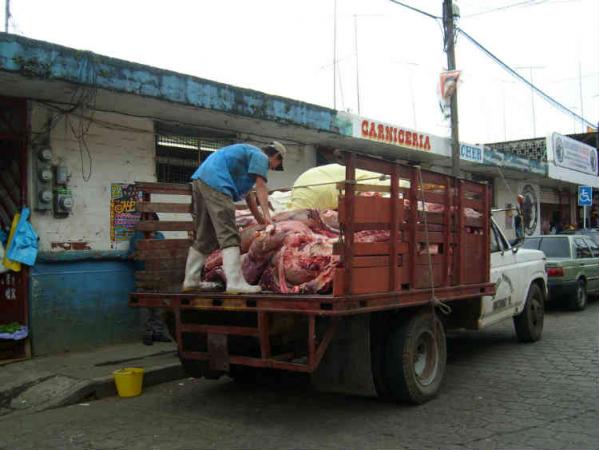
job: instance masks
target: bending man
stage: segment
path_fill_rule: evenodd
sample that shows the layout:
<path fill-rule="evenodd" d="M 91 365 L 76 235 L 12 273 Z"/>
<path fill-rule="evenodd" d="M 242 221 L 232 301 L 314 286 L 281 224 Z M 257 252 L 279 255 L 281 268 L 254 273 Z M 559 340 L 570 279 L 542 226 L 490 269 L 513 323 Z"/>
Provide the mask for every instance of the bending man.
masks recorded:
<path fill-rule="evenodd" d="M 200 166 L 192 176 L 193 195 L 192 200 L 196 233 L 196 238 L 188 253 L 183 291 L 209 289 L 211 284 L 201 282 L 201 273 L 208 254 L 221 247 L 223 255 L 223 267 L 226 279 L 226 292 L 231 293 L 260 293 L 261 287 L 249 285 L 245 280 L 241 271 L 240 248 L 240 235 L 236 223 L 234 202 L 245 198 L 249 208 L 258 222 L 264 224 L 271 223 L 268 201 L 267 176 L 269 170 L 282 170 L 286 148 L 281 143 L 274 141 L 260 149 L 250 144 L 236 144 L 224 147 L 210 155 Z M 255 184 L 256 196 L 251 192 Z"/>

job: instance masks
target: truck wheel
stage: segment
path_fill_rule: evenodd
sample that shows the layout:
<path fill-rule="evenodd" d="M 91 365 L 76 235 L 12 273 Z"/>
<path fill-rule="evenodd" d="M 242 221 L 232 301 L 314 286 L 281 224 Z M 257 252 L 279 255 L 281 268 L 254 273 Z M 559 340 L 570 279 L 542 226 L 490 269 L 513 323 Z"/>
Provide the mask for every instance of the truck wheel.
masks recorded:
<path fill-rule="evenodd" d="M 436 316 L 429 313 L 421 313 L 413 316 L 392 328 L 387 341 L 384 366 L 385 384 L 388 388 L 391 398 L 396 401 L 420 404 L 432 399 L 437 393 L 445 373 L 446 363 L 446 340 L 443 326 Z"/>
<path fill-rule="evenodd" d="M 583 278 L 577 280 L 576 295 L 570 299 L 569 305 L 571 310 L 577 311 L 581 311 L 585 309 L 587 304 L 587 295 L 586 284 Z"/>
<path fill-rule="evenodd" d="M 537 341 L 541 338 L 544 321 L 544 296 L 540 287 L 534 282 L 529 290 L 524 308 L 521 313 L 514 317 L 514 325 L 518 340 L 522 342 L 533 342 Z"/>

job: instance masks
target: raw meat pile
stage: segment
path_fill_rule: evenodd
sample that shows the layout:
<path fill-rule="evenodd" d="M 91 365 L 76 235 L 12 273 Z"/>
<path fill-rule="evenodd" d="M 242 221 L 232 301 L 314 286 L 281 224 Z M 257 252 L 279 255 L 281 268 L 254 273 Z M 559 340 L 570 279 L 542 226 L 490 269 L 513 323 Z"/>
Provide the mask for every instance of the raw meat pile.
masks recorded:
<path fill-rule="evenodd" d="M 241 232 L 242 271 L 249 284 L 261 284 L 263 290 L 280 293 L 325 293 L 331 290 L 334 271 L 340 258 L 333 254 L 333 245 L 338 239 L 338 231 L 326 223 L 322 216 L 328 219 L 328 223 L 336 223 L 336 215 L 335 211 L 322 214 L 317 210 L 305 209 L 281 213 L 273 217 L 273 225 L 267 226 L 255 224 L 247 226 Z M 225 282 L 222 267 L 222 256 L 220 251 L 216 251 L 209 257 L 204 269 L 204 280 Z"/>
<path fill-rule="evenodd" d="M 273 217 L 274 224 L 268 226 L 257 224 L 249 212 L 237 212 L 237 221 L 241 234 L 242 271 L 248 283 L 261 286 L 263 290 L 278 293 L 289 293 L 306 294 L 327 293 L 331 292 L 335 269 L 339 264 L 339 256 L 333 254 L 333 245 L 339 238 L 337 211 L 332 210 L 301 209 L 280 213 Z M 215 281 L 225 283 L 221 251 L 217 250 L 209 256 L 204 268 L 203 277 L 204 281 Z M 354 242 L 383 242 L 389 240 L 389 230 L 369 230 L 355 233 Z M 443 212 L 443 206 L 426 203 L 424 208 L 430 212 Z M 464 215 L 472 217 L 481 216 L 478 212 L 468 209 Z M 431 253 L 437 253 L 436 248 L 430 248 Z M 424 249 L 419 249 L 419 253 L 423 253 Z"/>

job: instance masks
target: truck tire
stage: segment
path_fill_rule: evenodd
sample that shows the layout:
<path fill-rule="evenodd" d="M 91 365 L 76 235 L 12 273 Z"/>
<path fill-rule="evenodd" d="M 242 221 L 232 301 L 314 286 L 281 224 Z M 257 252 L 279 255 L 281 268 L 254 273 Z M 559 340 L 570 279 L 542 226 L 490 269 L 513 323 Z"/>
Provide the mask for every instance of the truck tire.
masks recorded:
<path fill-rule="evenodd" d="M 399 322 L 391 329 L 387 342 L 385 354 L 384 369 L 385 386 L 389 389 L 389 394 L 393 400 L 415 404 L 421 404 L 433 398 L 438 392 L 445 373 L 447 352 L 444 328 L 438 318 L 429 312 L 416 314 L 404 321 Z"/>
<path fill-rule="evenodd" d="M 587 304 L 588 297 L 586 288 L 586 284 L 584 279 L 581 278 L 577 280 L 576 292 L 575 296 L 569 299 L 569 306 L 571 310 L 576 311 L 581 311 L 585 309 Z"/>
<path fill-rule="evenodd" d="M 524 308 L 521 313 L 513 318 L 515 330 L 517 337 L 520 342 L 535 342 L 541 339 L 544 321 L 544 309 L 545 301 L 541 288 L 534 282 L 529 290 Z"/>

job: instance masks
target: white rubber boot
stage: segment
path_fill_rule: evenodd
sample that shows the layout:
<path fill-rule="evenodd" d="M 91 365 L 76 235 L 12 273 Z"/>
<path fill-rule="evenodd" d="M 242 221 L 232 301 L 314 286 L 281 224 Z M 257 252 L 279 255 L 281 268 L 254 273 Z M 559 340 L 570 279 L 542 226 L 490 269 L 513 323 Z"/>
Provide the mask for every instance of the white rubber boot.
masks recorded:
<path fill-rule="evenodd" d="M 244 293 L 257 293 L 261 291 L 261 286 L 254 286 L 247 283 L 241 271 L 240 247 L 229 247 L 222 250 L 223 258 L 223 267 L 226 278 L 226 292 L 231 294 Z"/>
<path fill-rule="evenodd" d="M 187 260 L 186 262 L 185 277 L 183 284 L 183 291 L 204 290 L 213 290 L 217 289 L 218 285 L 217 283 L 209 282 L 203 282 L 201 279 L 201 272 L 207 258 L 207 256 L 199 252 L 192 246 L 189 249 Z"/>

